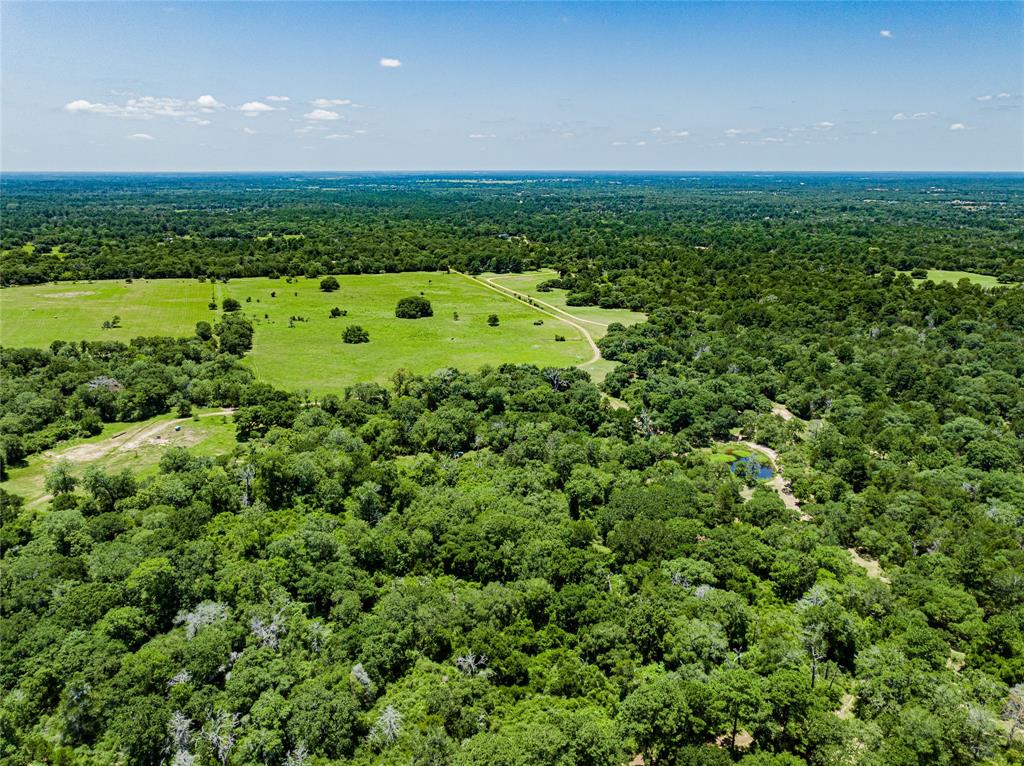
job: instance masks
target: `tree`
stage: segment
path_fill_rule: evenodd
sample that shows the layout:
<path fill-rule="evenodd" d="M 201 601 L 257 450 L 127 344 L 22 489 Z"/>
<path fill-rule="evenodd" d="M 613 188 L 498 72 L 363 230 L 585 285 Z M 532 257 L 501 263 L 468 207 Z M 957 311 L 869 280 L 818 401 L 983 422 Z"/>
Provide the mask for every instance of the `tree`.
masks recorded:
<path fill-rule="evenodd" d="M 1007 744 L 1011 745 L 1017 732 L 1024 724 L 1024 684 L 1018 684 L 1011 688 L 1009 694 L 1002 711 L 1002 719 L 1009 724 L 1009 728 Z"/>
<path fill-rule="evenodd" d="M 252 348 L 253 328 L 250 322 L 238 314 L 225 314 L 220 322 L 213 328 L 218 337 L 220 348 L 225 352 L 240 356 Z"/>
<path fill-rule="evenodd" d="M 500 321 L 498 315 L 494 314 L 490 314 L 487 319 L 487 324 L 492 327 L 497 327 Z"/>
<path fill-rule="evenodd" d="M 430 301 L 421 296 L 412 296 L 400 299 L 396 305 L 395 315 L 397 318 L 410 319 L 415 319 L 434 316 Z"/>
<path fill-rule="evenodd" d="M 356 344 L 369 342 L 369 333 L 362 327 L 358 325 L 351 325 L 346 327 L 343 333 L 343 342 L 347 344 Z"/>
<path fill-rule="evenodd" d="M 338 281 L 334 276 L 328 276 L 321 280 L 319 284 L 320 290 L 324 292 L 332 292 L 337 290 L 341 287 Z"/>
<path fill-rule="evenodd" d="M 196 322 L 195 333 L 198 338 L 203 341 L 209 341 L 213 335 L 213 329 L 209 322 L 203 321 Z"/>
<path fill-rule="evenodd" d="M 44 487 L 47 492 L 53 496 L 57 496 L 73 492 L 77 484 L 77 479 L 73 476 L 70 462 L 65 459 L 61 459 L 46 473 L 44 481 Z"/>
<path fill-rule="evenodd" d="M 233 298 L 224 298 L 222 305 L 222 310 L 227 313 L 240 311 L 241 307 L 240 302 Z"/>
<path fill-rule="evenodd" d="M 344 312 L 338 307 L 333 307 L 329 313 L 329 318 L 338 318 L 343 316 L 348 312 Z"/>

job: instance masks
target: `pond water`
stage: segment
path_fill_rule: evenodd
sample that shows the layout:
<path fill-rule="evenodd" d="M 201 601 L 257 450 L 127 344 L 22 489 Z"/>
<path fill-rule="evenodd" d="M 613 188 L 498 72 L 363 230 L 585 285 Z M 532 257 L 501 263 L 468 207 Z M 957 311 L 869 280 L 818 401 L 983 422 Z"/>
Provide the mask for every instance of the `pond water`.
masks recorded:
<path fill-rule="evenodd" d="M 749 456 L 739 458 L 729 464 L 731 472 L 743 474 L 746 472 L 748 462 L 756 461 L 759 466 L 758 474 L 758 478 L 764 480 L 771 479 L 774 473 L 770 465 L 758 460 L 756 456 Z"/>

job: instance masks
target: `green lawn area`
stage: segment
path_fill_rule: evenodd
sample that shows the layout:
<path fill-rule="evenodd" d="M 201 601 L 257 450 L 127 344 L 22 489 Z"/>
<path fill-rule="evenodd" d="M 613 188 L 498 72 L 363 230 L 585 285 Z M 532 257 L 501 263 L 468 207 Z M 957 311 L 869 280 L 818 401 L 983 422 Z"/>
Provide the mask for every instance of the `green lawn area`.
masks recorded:
<path fill-rule="evenodd" d="M 177 280 L 158 280 L 65 282 L 0 289 L 0 344 L 11 347 L 45 347 L 57 339 L 73 341 L 109 339 L 126 342 L 137 336 L 193 334 L 196 321 L 213 319 L 217 315 L 207 308 L 213 288 L 208 282 Z M 111 319 L 115 314 L 121 317 L 121 327 L 109 330 L 102 329 L 103 321 Z"/>
<path fill-rule="evenodd" d="M 0 484 L 3 489 L 22 496 L 30 504 L 45 497 L 44 481 L 47 470 L 60 459 L 68 459 L 78 477 L 89 466 L 96 466 L 108 472 L 130 469 L 138 477 L 145 477 L 156 472 L 160 457 L 171 446 L 187 447 L 192 455 L 213 456 L 229 453 L 235 447 L 235 428 L 230 414 L 221 414 L 217 411 L 198 411 L 199 419 L 180 419 L 170 414 L 139 423 L 107 423 L 99 435 L 83 439 L 70 440 L 51 450 L 28 457 L 26 466 L 10 469 L 8 480 Z M 180 426 L 181 431 L 175 431 L 175 426 Z"/>
<path fill-rule="evenodd" d="M 955 284 L 966 277 L 972 284 L 976 284 L 984 288 L 989 288 L 1001 286 L 995 276 L 986 275 L 963 271 L 931 270 L 927 270 L 927 280 L 934 282 L 946 282 Z M 915 279 L 914 282 L 919 283 L 925 281 L 924 279 Z M 901 272 L 909 275 L 911 272 Z"/>
<path fill-rule="evenodd" d="M 215 322 L 220 315 L 207 307 L 211 295 L 236 298 L 255 325 L 254 348 L 245 359 L 262 379 L 281 387 L 318 393 L 337 391 L 357 381 L 387 381 L 398 367 L 426 375 L 444 366 L 468 370 L 504 363 L 528 363 L 543 366 L 572 366 L 591 359 L 590 347 L 577 329 L 457 274 L 419 272 L 381 275 L 337 276 L 341 288 L 332 294 L 319 291 L 319 279 L 236 279 L 222 285 L 181 279 L 83 282 L 25 286 L 0 290 L 0 341 L 3 345 L 45 347 L 55 340 L 125 340 L 146 335 L 191 335 L 198 320 Z M 434 317 L 402 321 L 393 317 L 397 299 L 422 293 L 432 302 Z M 641 321 L 643 315 L 589 308 L 584 311 L 596 322 Z M 370 343 L 350 345 L 341 342 L 342 331 L 350 324 L 362 325 L 370 334 Z M 121 327 L 103 331 L 102 322 L 118 314 Z M 554 291 L 538 295 L 554 305 L 565 298 Z M 330 320 L 329 311 L 334 305 L 349 312 L 347 316 Z M 517 289 L 549 277 L 539 273 L 528 277 Z M 499 327 L 489 327 L 486 320 L 490 313 L 499 315 Z M 291 316 L 303 316 L 309 321 L 289 323 Z M 555 334 L 566 336 L 566 342 L 555 342 Z M 593 334 L 602 327 L 587 325 Z"/>
<path fill-rule="evenodd" d="M 607 309 L 591 306 L 568 306 L 566 302 L 567 291 L 559 289 L 542 292 L 536 289 L 537 285 L 546 280 L 557 278 L 557 272 L 549 268 L 538 271 L 520 274 L 505 274 L 483 273 L 479 278 L 501 287 L 505 287 L 527 295 L 563 310 L 582 321 L 595 340 L 605 335 L 607 326 L 614 322 L 630 325 L 646 320 L 645 314 L 624 309 Z"/>

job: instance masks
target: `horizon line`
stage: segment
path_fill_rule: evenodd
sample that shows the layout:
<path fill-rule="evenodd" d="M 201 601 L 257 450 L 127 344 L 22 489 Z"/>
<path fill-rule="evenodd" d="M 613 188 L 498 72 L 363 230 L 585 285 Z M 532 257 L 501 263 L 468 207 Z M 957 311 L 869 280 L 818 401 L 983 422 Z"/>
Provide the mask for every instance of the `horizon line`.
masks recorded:
<path fill-rule="evenodd" d="M 915 174 L 960 175 L 977 174 L 1024 175 L 1024 168 L 1013 170 L 974 169 L 962 170 L 937 168 L 920 170 L 896 169 L 818 169 L 814 170 L 792 169 L 724 169 L 720 170 L 704 169 L 627 169 L 605 168 L 576 169 L 556 168 L 528 169 L 374 169 L 300 169 L 168 170 L 0 170 L 0 177 L 7 175 L 257 175 L 336 173 L 355 175 L 367 175 L 478 174 L 561 174 L 566 173 L 589 174 L 644 175 L 686 174 L 699 175 L 749 174 L 754 175 L 778 174 L 801 175 L 828 174 Z"/>

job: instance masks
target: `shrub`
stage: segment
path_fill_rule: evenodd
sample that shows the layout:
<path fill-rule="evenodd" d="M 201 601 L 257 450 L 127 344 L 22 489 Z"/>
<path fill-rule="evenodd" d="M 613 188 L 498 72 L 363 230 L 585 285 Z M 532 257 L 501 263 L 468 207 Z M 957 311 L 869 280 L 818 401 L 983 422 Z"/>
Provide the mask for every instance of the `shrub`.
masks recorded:
<path fill-rule="evenodd" d="M 410 319 L 414 319 L 433 316 L 432 307 L 429 300 L 420 296 L 413 296 L 400 299 L 396 306 L 395 315 L 397 318 Z"/>
<path fill-rule="evenodd" d="M 365 343 L 369 341 L 369 334 L 365 329 L 357 325 L 351 325 L 346 327 L 343 333 L 343 342 L 349 344 Z"/>
<path fill-rule="evenodd" d="M 497 327 L 499 324 L 499 317 L 495 314 L 490 314 L 487 319 L 487 324 L 492 327 Z"/>
<path fill-rule="evenodd" d="M 336 278 L 332 276 L 328 276 L 320 281 L 320 290 L 326 292 L 332 292 L 338 290 L 340 286 Z"/>
<path fill-rule="evenodd" d="M 241 304 L 236 300 L 232 298 L 225 298 L 222 303 L 222 310 L 225 312 L 235 312 L 240 310 Z"/>

